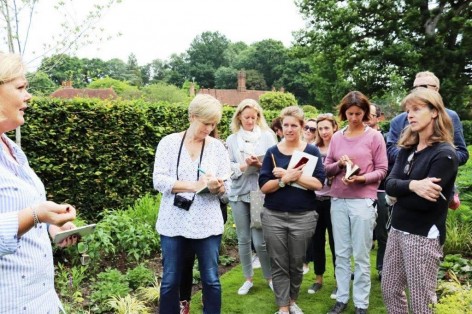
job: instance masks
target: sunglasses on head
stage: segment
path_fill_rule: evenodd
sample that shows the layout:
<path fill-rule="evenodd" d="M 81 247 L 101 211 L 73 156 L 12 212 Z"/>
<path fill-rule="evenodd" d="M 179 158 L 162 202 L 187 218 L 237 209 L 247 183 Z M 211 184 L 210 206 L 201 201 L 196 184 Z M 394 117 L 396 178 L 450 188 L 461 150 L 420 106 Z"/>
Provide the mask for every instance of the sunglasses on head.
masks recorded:
<path fill-rule="evenodd" d="M 429 88 L 427 87 L 437 88 L 437 86 L 436 85 L 428 84 L 420 84 L 422 85 L 418 85 L 414 86 L 412 90 L 416 89 L 417 88 Z"/>
<path fill-rule="evenodd" d="M 313 133 L 316 132 L 316 127 L 311 127 L 307 125 L 307 126 L 304 127 L 304 130 L 308 130 Z"/>

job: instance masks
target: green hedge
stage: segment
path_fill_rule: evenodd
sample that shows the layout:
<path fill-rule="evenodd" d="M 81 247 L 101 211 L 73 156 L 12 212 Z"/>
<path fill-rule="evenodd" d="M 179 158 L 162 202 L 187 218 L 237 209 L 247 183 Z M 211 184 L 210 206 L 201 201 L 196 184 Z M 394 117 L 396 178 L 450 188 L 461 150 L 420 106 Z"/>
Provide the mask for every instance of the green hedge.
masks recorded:
<path fill-rule="evenodd" d="M 22 136 L 22 146 L 28 157 L 32 167 L 45 184 L 48 198 L 57 202 L 67 202 L 76 206 L 84 216 L 90 218 L 105 209 L 125 208 L 147 192 L 153 192 L 152 176 L 155 148 L 162 137 L 168 134 L 186 129 L 188 125 L 187 104 L 170 104 L 166 103 L 148 104 L 141 101 L 99 101 L 87 99 L 63 100 L 44 98 L 34 98 L 26 115 L 26 124 L 21 128 Z M 219 127 L 221 138 L 225 138 L 230 134 L 229 125 L 234 109 L 225 106 L 223 117 Z M 278 113 L 267 112 L 268 120 Z M 15 136 L 12 131 L 9 136 Z"/>
<path fill-rule="evenodd" d="M 76 206 L 85 217 L 93 217 L 104 209 L 126 208 L 145 193 L 153 191 L 152 176 L 155 148 L 162 137 L 168 134 L 186 129 L 188 125 L 187 104 L 170 104 L 166 103 L 148 104 L 141 101 L 99 101 L 87 99 L 63 100 L 44 98 L 34 98 L 26 114 L 26 122 L 22 129 L 22 146 L 28 157 L 32 167 L 43 181 L 46 187 L 48 199 L 58 202 L 68 202 Z M 225 107 L 219 129 L 221 138 L 225 139 L 230 134 L 229 125 L 235 108 Z M 467 143 L 472 143 L 472 123 L 464 120 L 464 128 Z M 280 111 L 265 111 L 265 116 L 269 124 L 278 115 Z M 382 126 L 388 130 L 387 123 Z M 15 136 L 12 131 L 9 136 Z"/>

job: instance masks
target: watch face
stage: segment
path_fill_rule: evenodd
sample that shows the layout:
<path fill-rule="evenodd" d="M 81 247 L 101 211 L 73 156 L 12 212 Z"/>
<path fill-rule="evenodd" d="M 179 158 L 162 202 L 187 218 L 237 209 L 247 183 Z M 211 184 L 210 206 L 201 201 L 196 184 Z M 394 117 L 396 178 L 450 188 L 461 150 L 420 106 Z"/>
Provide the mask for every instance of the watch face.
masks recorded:
<path fill-rule="evenodd" d="M 285 187 L 285 183 L 280 179 L 279 180 L 279 187 L 283 187 L 281 188 Z"/>

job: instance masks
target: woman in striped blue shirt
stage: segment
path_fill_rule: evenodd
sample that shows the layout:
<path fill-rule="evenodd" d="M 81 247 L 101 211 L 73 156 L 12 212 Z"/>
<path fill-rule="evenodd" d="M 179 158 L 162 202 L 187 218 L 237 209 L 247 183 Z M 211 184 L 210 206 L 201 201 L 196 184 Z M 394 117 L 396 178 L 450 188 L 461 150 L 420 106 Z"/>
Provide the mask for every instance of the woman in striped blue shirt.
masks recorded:
<path fill-rule="evenodd" d="M 74 208 L 68 204 L 62 205 L 46 201 L 46 196 L 43 184 L 29 166 L 27 159 L 21 148 L 8 138 L 4 133 L 13 130 L 24 123 L 23 115 L 31 96 L 26 89 L 28 85 L 25 76 L 25 68 L 19 55 L 0 53 L 0 313 L 58 313 L 63 308 L 54 289 L 54 272 L 52 248 L 49 236 L 53 237 L 59 231 L 75 228 L 71 220 L 75 219 L 76 213 Z M 70 237 L 58 244 L 63 247 L 76 243 L 76 239 Z"/>

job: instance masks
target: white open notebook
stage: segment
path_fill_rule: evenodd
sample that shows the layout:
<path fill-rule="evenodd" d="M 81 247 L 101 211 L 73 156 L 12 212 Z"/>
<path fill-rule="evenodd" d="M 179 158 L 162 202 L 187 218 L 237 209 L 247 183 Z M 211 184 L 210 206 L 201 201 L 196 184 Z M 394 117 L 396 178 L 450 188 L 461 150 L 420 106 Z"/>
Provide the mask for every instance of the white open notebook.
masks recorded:
<path fill-rule="evenodd" d="M 302 175 L 312 176 L 315 169 L 318 161 L 318 157 L 312 155 L 301 151 L 297 150 L 293 152 L 291 159 L 288 166 L 288 169 L 292 168 L 299 162 L 302 157 L 304 157 L 308 158 L 308 161 L 305 165 L 302 171 Z M 306 188 L 305 188 L 300 185 L 296 183 L 292 183 L 291 186 L 306 190 Z"/>

